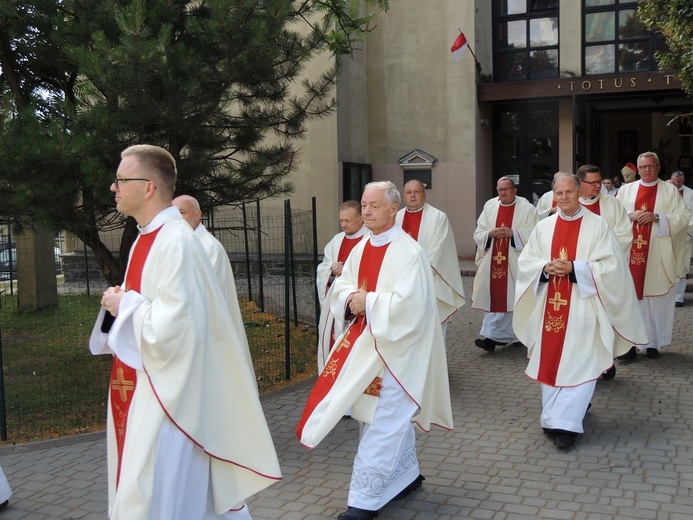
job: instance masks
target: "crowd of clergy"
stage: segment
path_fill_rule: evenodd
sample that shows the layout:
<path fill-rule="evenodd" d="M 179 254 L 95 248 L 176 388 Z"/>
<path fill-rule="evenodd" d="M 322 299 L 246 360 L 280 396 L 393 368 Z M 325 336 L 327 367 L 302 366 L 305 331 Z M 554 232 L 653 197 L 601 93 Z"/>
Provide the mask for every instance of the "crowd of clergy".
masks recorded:
<path fill-rule="evenodd" d="M 674 172 L 666 183 L 660 177 L 660 162 L 656 154 L 648 151 L 623 167 L 619 178 L 603 178 L 600 167 L 588 163 L 573 173 L 556 172 L 550 190 L 534 204 L 517 195 L 517 186 L 509 176 L 497 180 L 497 195 L 485 203 L 474 233 L 477 268 L 472 287 L 471 307 L 485 312 L 476 346 L 489 353 L 504 345 L 527 348 L 526 375 L 540 383 L 542 410 L 539 425 L 559 450 L 576 446 L 598 379 L 610 380 L 616 376 L 616 359 L 631 363 L 641 352 L 655 360 L 672 339 L 674 306 L 681 306 L 691 257 L 693 191 L 686 187 L 683 172 Z M 424 431 L 432 424 L 452 428 L 452 420 L 443 407 L 431 411 L 432 402 L 449 404 L 449 397 L 439 384 L 445 381 L 445 357 L 437 346 L 415 361 L 423 368 L 413 375 L 406 371 L 407 345 L 444 341 L 448 320 L 465 302 L 453 233 L 446 214 L 426 203 L 426 186 L 416 179 L 405 183 L 401 196 L 391 183 L 374 183 L 366 189 L 362 202 L 348 201 L 339 208 L 342 231 L 329 242 L 318 271 L 317 286 L 321 301 L 318 362 L 320 375 L 297 431 L 302 443 L 313 448 L 344 414 L 360 421 L 362 428 L 349 491 L 348 509 L 338 517 L 342 520 L 373 519 L 385 505 L 417 489 L 425 478 L 418 471 L 412 423 Z M 374 228 L 369 203 L 374 190 L 387 194 L 393 222 L 383 229 Z M 421 322 L 430 312 L 427 302 L 431 291 L 435 299 L 436 316 L 442 332 L 414 338 L 412 327 L 419 332 L 431 325 Z M 427 276 L 407 268 L 407 257 L 416 251 L 411 242 L 419 244 L 428 262 Z M 373 255 L 395 235 L 412 250 L 408 253 Z M 365 304 L 350 314 L 350 298 L 363 292 Z M 359 360 L 364 343 L 373 358 Z M 387 350 L 397 344 L 398 357 Z M 393 309 L 393 299 L 404 306 Z"/>
<path fill-rule="evenodd" d="M 281 471 L 261 405 L 227 253 L 202 224 L 199 203 L 187 194 L 174 198 L 177 165 L 166 149 L 138 144 L 123 151 L 112 189 L 118 211 L 136 220 L 139 234 L 130 254 L 124 284 L 106 289 L 90 341 L 91 352 L 113 356 L 108 412 L 109 519 L 251 519 L 246 499 L 281 479 Z M 555 173 L 551 191 L 534 205 L 518 195 L 512 178 L 498 179 L 497 196 L 486 202 L 473 235 L 477 248 L 471 307 L 485 312 L 477 347 L 490 354 L 503 345 L 527 349 L 527 375 L 541 384 L 541 428 L 560 450 L 575 447 L 598 380 L 616 377 L 615 359 L 631 363 L 641 353 L 654 360 L 671 341 L 675 306 L 682 305 L 691 252 L 693 194 L 680 171 L 661 181 L 659 157 L 648 151 L 623 169 L 624 181 L 618 188 L 603 179 L 599 166 L 584 165 L 575 173 Z M 338 520 L 372 520 L 384 507 L 421 487 L 423 480 L 417 457 L 415 430 L 453 429 L 445 340 L 448 321 L 466 303 L 454 236 L 447 214 L 426 203 L 426 186 L 416 179 L 405 183 L 402 193 L 389 181 L 368 183 L 359 201 L 347 201 L 338 208 L 341 231 L 326 246 L 316 281 L 320 301 L 318 375 L 296 428 L 298 442 L 315 449 L 340 421 L 349 417 L 359 421 L 359 436 L 346 505 Z"/>

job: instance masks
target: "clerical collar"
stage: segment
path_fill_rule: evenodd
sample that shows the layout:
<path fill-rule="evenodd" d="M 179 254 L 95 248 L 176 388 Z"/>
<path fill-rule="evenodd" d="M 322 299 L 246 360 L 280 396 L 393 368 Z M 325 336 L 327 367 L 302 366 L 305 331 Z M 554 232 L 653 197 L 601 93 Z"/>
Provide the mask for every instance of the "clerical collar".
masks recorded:
<path fill-rule="evenodd" d="M 425 204 L 419 208 L 414 210 L 409 210 L 407 207 L 406 210 L 407 212 L 412 213 L 416 213 L 422 211 L 423 211 Z"/>
<path fill-rule="evenodd" d="M 195 228 L 194 232 L 196 236 L 198 236 L 205 232 L 206 228 L 205 227 L 202 223 L 199 223 L 197 227 Z"/>
<path fill-rule="evenodd" d="M 591 204 L 597 201 L 599 198 L 601 194 L 601 192 L 594 197 L 590 199 L 585 197 L 579 197 L 579 202 L 582 203 Z"/>
<path fill-rule="evenodd" d="M 360 229 L 356 232 L 350 235 L 345 233 L 345 236 L 350 239 L 361 237 L 365 235 L 369 232 L 368 228 L 362 225 Z"/>
<path fill-rule="evenodd" d="M 558 213 L 559 217 L 566 221 L 573 221 L 578 219 L 582 217 L 587 210 L 586 210 L 581 206 L 580 206 L 577 212 L 572 215 L 565 215 L 562 210 L 559 209 Z"/>
<path fill-rule="evenodd" d="M 156 230 L 169 220 L 177 216 L 179 217 L 181 216 L 180 212 L 178 208 L 174 206 L 171 206 L 166 208 L 160 212 L 153 218 L 151 222 L 144 226 L 137 226 L 138 230 L 140 234 L 146 234 Z"/>
<path fill-rule="evenodd" d="M 517 197 L 515 197 L 512 202 L 508 204 L 502 204 L 504 203 L 500 202 L 500 198 L 499 201 L 500 205 L 504 207 L 509 207 L 515 204 L 517 199 Z"/>
<path fill-rule="evenodd" d="M 393 227 L 388 230 L 377 235 L 370 234 L 370 241 L 373 246 L 380 247 L 386 245 L 392 241 L 403 232 L 402 228 L 399 224 L 395 224 Z"/>
<path fill-rule="evenodd" d="M 659 179 L 657 179 L 651 183 L 647 183 L 640 179 L 640 182 L 642 186 L 644 186 L 649 187 L 654 186 L 658 183 Z"/>

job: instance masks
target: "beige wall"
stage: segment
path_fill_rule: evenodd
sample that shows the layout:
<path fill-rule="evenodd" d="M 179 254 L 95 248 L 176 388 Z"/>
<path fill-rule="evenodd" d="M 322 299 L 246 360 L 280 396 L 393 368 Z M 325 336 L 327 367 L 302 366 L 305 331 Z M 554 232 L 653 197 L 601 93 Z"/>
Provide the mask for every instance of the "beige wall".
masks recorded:
<path fill-rule="evenodd" d="M 473 48 L 477 46 L 474 37 L 475 3 L 470 1 L 440 0 L 428 3 L 417 0 L 397 0 L 386 14 L 378 14 L 362 55 L 349 63 L 338 89 L 340 108 L 339 157 L 341 161 L 371 163 L 375 180 L 390 180 L 401 188 L 403 183 L 403 171 L 397 160 L 415 149 L 423 150 L 438 159 L 432 170 L 432 189 L 427 192 L 427 201 L 448 214 L 454 230 L 459 254 L 470 257 L 474 254 L 473 233 L 476 217 L 478 175 L 477 158 L 480 152 L 477 142 L 479 129 L 476 98 L 476 68 L 471 53 L 467 52 L 459 63 L 454 63 L 450 49 L 460 26 Z M 491 171 L 480 174 L 484 179 Z M 341 135 L 345 127 L 349 135 Z"/>

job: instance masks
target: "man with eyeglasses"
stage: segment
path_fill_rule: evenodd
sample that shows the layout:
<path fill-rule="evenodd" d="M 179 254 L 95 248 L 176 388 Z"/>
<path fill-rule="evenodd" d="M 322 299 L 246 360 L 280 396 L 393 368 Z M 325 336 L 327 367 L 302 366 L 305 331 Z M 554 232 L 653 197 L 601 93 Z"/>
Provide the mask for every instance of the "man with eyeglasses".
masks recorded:
<path fill-rule="evenodd" d="M 484 317 L 480 333 L 483 337 L 475 340 L 475 345 L 489 353 L 494 351 L 496 346 L 506 344 L 519 344 L 512 326 L 512 314 L 514 307 L 517 260 L 537 222 L 537 211 L 527 199 L 517 196 L 517 189 L 513 180 L 508 177 L 501 177 L 497 183 L 498 197 L 494 197 L 486 203 L 478 219 L 474 237 L 477 247 L 475 260 L 477 268 L 473 283 L 472 307 L 485 311 Z"/>
<path fill-rule="evenodd" d="M 591 164 L 587 164 L 580 167 L 576 174 L 580 182 L 579 201 L 582 206 L 605 219 L 616 236 L 624 254 L 627 260 L 632 240 L 632 227 L 627 213 L 621 202 L 615 198 L 603 195 L 601 191 L 602 179 L 600 167 Z"/>
<path fill-rule="evenodd" d="M 617 239 L 626 260 L 627 259 L 632 241 L 632 230 L 629 218 L 621 202 L 613 197 L 605 195 L 601 192 L 602 179 L 600 167 L 588 164 L 580 167 L 576 174 L 580 183 L 579 198 L 580 204 L 588 210 L 606 220 Z M 602 374 L 605 380 L 610 380 L 615 377 L 616 369 L 614 364 Z"/>
<path fill-rule="evenodd" d="M 246 343 L 233 322 L 206 252 L 172 201 L 176 180 L 176 161 L 165 149 L 148 145 L 137 145 L 124 149 L 112 188 L 118 211 L 137 220 L 139 235 L 132 247 L 123 285 L 107 288 L 101 300 L 102 308 L 89 341 L 92 354 L 113 354 L 108 407 L 108 446 L 109 520 L 154 518 L 176 520 L 221 518 L 239 520 L 251 519 L 245 500 L 281 478 L 278 461 L 259 400 L 258 390 Z M 105 321 L 107 311 L 112 321 Z"/>
<path fill-rule="evenodd" d="M 631 349 L 627 354 L 618 358 L 624 361 L 634 361 L 638 352 L 646 349 L 647 357 L 653 359 L 659 358 L 661 349 L 671 343 L 673 328 L 675 297 L 675 285 L 681 277 L 680 266 L 685 252 L 686 238 L 690 217 L 690 212 L 675 187 L 659 179 L 660 163 L 658 156 L 652 152 L 644 152 L 638 157 L 637 164 L 640 180 L 620 187 L 617 197 L 623 204 L 632 223 L 633 237 L 629 259 L 629 266 L 640 305 L 641 317 L 646 327 L 648 343 Z"/>

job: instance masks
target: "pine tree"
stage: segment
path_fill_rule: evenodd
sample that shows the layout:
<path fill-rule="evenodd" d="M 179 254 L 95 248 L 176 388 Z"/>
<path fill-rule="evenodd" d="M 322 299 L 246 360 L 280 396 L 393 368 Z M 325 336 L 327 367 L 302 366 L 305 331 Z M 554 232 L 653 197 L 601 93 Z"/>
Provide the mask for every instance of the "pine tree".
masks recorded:
<path fill-rule="evenodd" d="M 127 253 L 134 238 L 133 225 L 126 225 L 118 261 L 99 240 L 99 230 L 122 226 L 122 216 L 115 213 L 113 198 L 108 188 L 117 168 L 120 151 L 132 144 L 145 143 L 163 146 L 177 159 L 179 172 L 177 191 L 195 196 L 205 210 L 230 203 L 292 192 L 286 177 L 296 165 L 296 144 L 305 134 L 307 121 L 327 115 L 334 109 L 333 88 L 341 61 L 364 36 L 373 13 L 361 14 L 365 8 L 387 10 L 389 0 L 89 0 L 34 0 L 23 2 L 0 0 L 0 90 L 2 94 L 0 140 L 0 214 L 20 227 L 42 224 L 71 230 L 96 253 L 99 264 L 110 284 L 120 282 Z M 333 65 L 316 79 L 304 76 L 306 63 L 323 52 L 334 56 Z"/>

